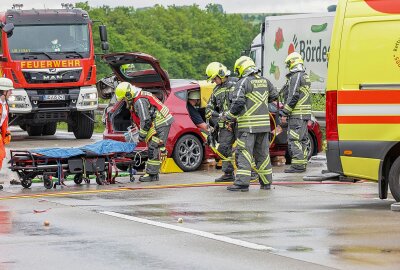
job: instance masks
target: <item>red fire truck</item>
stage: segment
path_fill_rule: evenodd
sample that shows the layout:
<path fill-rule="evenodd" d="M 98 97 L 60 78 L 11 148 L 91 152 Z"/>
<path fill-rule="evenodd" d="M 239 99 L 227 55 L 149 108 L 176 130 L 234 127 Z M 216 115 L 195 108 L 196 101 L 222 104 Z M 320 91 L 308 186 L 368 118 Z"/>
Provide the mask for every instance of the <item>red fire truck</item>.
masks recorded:
<path fill-rule="evenodd" d="M 68 131 L 73 132 L 77 139 L 91 138 L 94 127 L 94 111 L 98 106 L 98 98 L 96 86 L 96 69 L 92 30 L 92 23 L 86 11 L 69 7 L 63 9 L 23 10 L 15 8 L 0 13 L 0 25 L 2 29 L 0 43 L 0 75 L 11 79 L 14 83 L 14 90 L 9 100 L 10 114 L 10 124 L 19 126 L 28 132 L 29 136 L 52 135 L 56 132 L 57 122 L 66 122 L 68 126 Z M 108 50 L 106 27 L 100 24 L 100 38 L 103 50 Z"/>

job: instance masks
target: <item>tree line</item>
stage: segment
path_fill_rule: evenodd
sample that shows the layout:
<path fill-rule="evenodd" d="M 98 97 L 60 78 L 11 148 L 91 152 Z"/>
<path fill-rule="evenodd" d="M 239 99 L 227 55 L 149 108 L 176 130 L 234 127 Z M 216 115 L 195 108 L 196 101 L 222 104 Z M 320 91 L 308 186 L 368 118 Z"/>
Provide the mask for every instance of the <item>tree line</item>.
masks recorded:
<path fill-rule="evenodd" d="M 92 20 L 99 20 L 107 26 L 110 48 L 109 52 L 142 52 L 150 54 L 160 60 L 161 65 L 168 73 L 171 78 L 205 79 L 205 67 L 211 62 L 216 61 L 224 63 L 231 71 L 236 59 L 241 56 L 241 51 L 249 47 L 253 38 L 258 34 L 259 27 L 251 23 L 238 14 L 225 14 L 220 5 L 208 4 L 204 10 L 197 5 L 183 6 L 171 6 L 165 7 L 157 4 L 153 7 L 137 9 L 133 7 L 118 7 L 112 8 L 108 6 L 96 7 L 89 7 L 88 2 L 76 3 L 76 7 L 81 8 L 87 11 Z M 97 57 L 97 77 L 101 78 L 109 74 L 111 70 Z M 94 26 L 94 36 L 97 54 L 101 52 L 98 32 Z"/>

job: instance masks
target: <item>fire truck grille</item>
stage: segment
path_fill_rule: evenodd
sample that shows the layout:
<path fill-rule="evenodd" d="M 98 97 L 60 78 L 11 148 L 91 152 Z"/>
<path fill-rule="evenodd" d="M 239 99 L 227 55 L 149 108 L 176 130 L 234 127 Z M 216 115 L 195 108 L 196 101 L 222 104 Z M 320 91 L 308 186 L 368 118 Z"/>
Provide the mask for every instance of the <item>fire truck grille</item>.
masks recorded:
<path fill-rule="evenodd" d="M 23 74 L 27 83 L 34 84 L 60 83 L 73 82 L 78 82 L 80 78 L 82 71 L 83 70 L 69 70 L 65 71 L 61 71 L 57 73 L 37 72 L 26 72 L 28 71 L 23 72 Z"/>

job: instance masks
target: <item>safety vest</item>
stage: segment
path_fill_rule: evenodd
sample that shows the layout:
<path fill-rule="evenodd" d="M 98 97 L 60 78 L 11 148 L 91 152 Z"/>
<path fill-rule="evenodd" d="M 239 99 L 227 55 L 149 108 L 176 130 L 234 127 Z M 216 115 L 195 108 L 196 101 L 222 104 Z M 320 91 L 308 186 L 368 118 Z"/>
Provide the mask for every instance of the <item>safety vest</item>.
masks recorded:
<path fill-rule="evenodd" d="M 133 107 L 133 105 L 138 99 L 143 98 L 147 99 L 149 102 L 151 106 L 155 107 L 157 111 L 156 113 L 155 122 L 156 126 L 165 123 L 171 119 L 172 119 L 172 115 L 169 112 L 169 111 L 168 107 L 163 104 L 160 100 L 153 96 L 150 92 L 142 91 L 141 91 L 139 95 L 133 99 L 131 111 L 131 115 L 134 122 L 135 122 L 136 126 L 140 128 L 140 119 L 136 113 Z"/>
<path fill-rule="evenodd" d="M 290 73 L 287 77 L 287 81 L 286 84 L 282 90 L 283 94 L 284 110 L 288 114 L 290 118 L 295 118 L 308 120 L 311 119 L 311 104 L 310 87 L 311 83 L 308 75 L 303 71 L 299 71 L 294 73 Z M 298 96 L 297 103 L 292 97 Z"/>

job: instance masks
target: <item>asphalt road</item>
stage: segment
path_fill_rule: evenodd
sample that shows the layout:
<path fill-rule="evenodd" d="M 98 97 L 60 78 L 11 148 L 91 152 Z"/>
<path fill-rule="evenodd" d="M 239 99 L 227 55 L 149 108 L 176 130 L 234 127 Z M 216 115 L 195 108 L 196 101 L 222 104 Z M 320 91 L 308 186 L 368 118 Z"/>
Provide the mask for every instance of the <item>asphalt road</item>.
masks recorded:
<path fill-rule="evenodd" d="M 66 187 L 47 191 L 39 182 L 28 189 L 9 185 L 7 181 L 14 177 L 10 172 L 2 175 L 6 182 L 4 191 L 0 191 L 0 269 L 329 269 L 399 269 L 400 263 L 400 214 L 389 209 L 394 199 L 379 201 L 377 184 L 368 182 L 347 183 L 331 182 L 306 182 L 301 179 L 305 174 L 285 175 L 282 167 L 273 167 L 274 186 L 270 191 L 259 190 L 257 183 L 252 184 L 249 192 L 227 192 L 225 185 L 214 185 L 213 180 L 221 172 L 205 166 L 200 172 L 162 175 L 160 181 L 155 183 L 131 183 L 126 177 L 119 178 L 116 185 L 99 186 L 94 183 L 77 186 L 69 181 Z M 22 131 L 15 132 L 10 148 L 60 147 L 77 146 L 94 142 L 102 137 L 96 135 L 93 140 L 76 140 L 65 132 L 41 140 L 27 139 Z M 326 168 L 323 154 L 309 163 L 308 175 Z M 44 225 L 45 220 L 49 222 L 49 226 Z"/>

